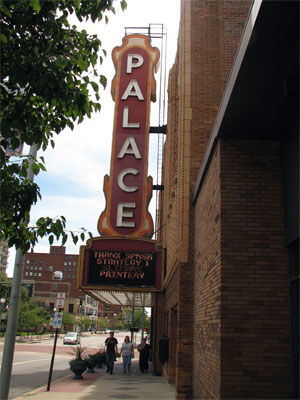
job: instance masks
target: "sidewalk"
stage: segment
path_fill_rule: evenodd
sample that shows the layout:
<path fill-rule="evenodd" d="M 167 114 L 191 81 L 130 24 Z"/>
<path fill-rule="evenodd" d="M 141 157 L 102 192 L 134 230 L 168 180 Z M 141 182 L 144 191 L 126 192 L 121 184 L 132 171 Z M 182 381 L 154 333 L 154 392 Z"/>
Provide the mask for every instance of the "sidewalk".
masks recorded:
<path fill-rule="evenodd" d="M 123 374 L 122 369 L 122 361 L 116 361 L 113 375 L 106 374 L 106 368 L 100 369 L 96 368 L 94 373 L 83 373 L 84 380 L 73 380 L 73 374 L 52 383 L 49 392 L 46 391 L 47 387 L 42 387 L 13 399 L 17 400 L 31 399 L 36 400 L 46 400 L 50 399 L 57 400 L 77 400 L 81 399 L 98 400 L 127 399 L 138 400 L 171 400 L 175 399 L 175 390 L 174 386 L 168 384 L 164 378 L 160 376 L 154 376 L 151 372 L 143 374 L 140 372 L 137 359 L 132 361 L 131 373 Z"/>

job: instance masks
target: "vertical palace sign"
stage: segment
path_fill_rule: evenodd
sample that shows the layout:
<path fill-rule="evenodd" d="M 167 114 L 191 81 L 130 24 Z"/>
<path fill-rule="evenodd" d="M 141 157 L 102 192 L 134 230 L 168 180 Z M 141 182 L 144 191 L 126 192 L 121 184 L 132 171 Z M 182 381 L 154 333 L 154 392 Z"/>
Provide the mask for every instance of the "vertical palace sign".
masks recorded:
<path fill-rule="evenodd" d="M 155 91 L 156 87 L 154 73 L 159 57 L 159 50 L 150 46 L 150 37 L 141 35 L 131 35 L 124 37 L 122 46 L 114 48 L 112 55 L 116 70 L 112 85 L 112 96 L 115 102 L 115 111 L 111 163 L 110 176 L 104 176 L 104 191 L 106 198 L 106 208 L 99 218 L 98 231 L 103 236 L 109 236 L 124 235 L 132 237 L 152 237 L 153 231 L 153 222 L 148 207 L 152 194 L 152 177 L 147 177 L 150 107 L 151 100 L 155 102 Z"/>
<path fill-rule="evenodd" d="M 151 240 L 153 233 L 153 221 L 148 209 L 152 194 L 152 177 L 148 176 L 148 158 L 150 107 L 152 101 L 156 101 L 156 85 L 154 74 L 158 68 L 159 50 L 151 46 L 151 40 L 149 36 L 136 34 L 125 36 L 122 46 L 113 48 L 112 56 L 116 72 L 112 84 L 111 92 L 115 105 L 110 174 L 104 177 L 104 192 L 106 200 L 106 206 L 98 221 L 98 230 L 101 237 L 90 239 L 85 246 L 81 246 L 80 255 L 79 288 L 83 289 L 90 289 L 116 288 L 148 290 L 159 290 L 161 286 L 161 268 L 163 260 L 162 251 L 157 249 L 156 241 Z"/>

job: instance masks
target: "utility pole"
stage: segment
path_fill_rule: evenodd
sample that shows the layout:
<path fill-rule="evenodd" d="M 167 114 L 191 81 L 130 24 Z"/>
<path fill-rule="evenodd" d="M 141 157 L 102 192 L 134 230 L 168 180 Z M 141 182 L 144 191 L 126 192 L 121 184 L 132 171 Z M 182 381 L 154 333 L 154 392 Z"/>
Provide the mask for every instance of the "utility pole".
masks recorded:
<path fill-rule="evenodd" d="M 21 290 L 22 274 L 23 270 L 24 256 L 21 249 L 17 249 L 16 252 L 14 270 L 11 292 L 10 302 L 10 306 L 8 314 L 7 327 L 5 337 L 5 341 L 2 360 L 0 384 L 0 400 L 7 400 L 8 398 L 11 376 L 14 352 L 16 334 L 17 330 L 18 313 L 19 309 Z M 32 157 L 36 159 L 37 151 L 37 147 L 34 143 L 30 148 L 29 155 L 29 164 L 27 172 L 27 179 L 33 181 L 34 175 L 31 168 L 33 161 Z"/>

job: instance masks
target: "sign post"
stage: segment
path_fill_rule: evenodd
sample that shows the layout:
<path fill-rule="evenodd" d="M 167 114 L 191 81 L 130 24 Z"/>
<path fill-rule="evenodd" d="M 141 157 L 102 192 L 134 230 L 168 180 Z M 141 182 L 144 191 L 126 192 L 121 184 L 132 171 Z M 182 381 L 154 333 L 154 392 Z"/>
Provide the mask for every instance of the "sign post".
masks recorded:
<path fill-rule="evenodd" d="M 63 312 L 55 312 L 54 316 L 53 325 L 53 329 L 56 328 L 55 335 L 54 343 L 51 361 L 49 373 L 47 388 L 47 391 L 50 391 L 50 389 L 52 374 L 55 356 L 56 347 L 58 334 L 58 330 L 61 328 Z"/>

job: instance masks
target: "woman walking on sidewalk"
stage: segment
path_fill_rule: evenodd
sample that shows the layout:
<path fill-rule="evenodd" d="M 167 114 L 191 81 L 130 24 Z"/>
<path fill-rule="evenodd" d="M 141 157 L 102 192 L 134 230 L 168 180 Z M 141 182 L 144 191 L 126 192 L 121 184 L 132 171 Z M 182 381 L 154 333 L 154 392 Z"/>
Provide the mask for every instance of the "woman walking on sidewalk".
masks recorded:
<path fill-rule="evenodd" d="M 131 362 L 131 358 L 134 358 L 134 351 L 133 344 L 130 342 L 129 337 L 130 336 L 126 336 L 123 343 L 122 344 L 121 353 L 123 360 L 123 372 L 125 375 L 126 371 L 126 367 L 128 368 L 128 372 L 130 372 Z"/>

